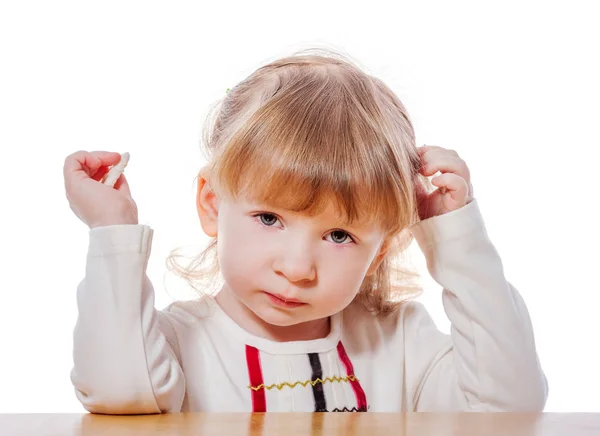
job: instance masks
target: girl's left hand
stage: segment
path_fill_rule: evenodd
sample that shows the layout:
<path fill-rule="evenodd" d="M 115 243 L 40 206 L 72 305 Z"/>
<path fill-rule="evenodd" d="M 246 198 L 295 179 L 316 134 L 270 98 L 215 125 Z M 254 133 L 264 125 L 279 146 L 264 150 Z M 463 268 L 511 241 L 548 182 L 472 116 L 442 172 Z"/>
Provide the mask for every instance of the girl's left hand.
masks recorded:
<path fill-rule="evenodd" d="M 466 164 L 455 151 L 436 146 L 426 145 L 417 148 L 421 161 L 421 168 L 419 172 L 427 178 L 439 171 L 441 174 L 431 179 L 431 184 L 439 188 L 429 194 L 424 186 L 418 185 L 417 190 L 417 199 L 420 219 L 423 220 L 459 209 L 472 201 L 473 197 L 473 189 L 470 179 L 470 171 Z"/>

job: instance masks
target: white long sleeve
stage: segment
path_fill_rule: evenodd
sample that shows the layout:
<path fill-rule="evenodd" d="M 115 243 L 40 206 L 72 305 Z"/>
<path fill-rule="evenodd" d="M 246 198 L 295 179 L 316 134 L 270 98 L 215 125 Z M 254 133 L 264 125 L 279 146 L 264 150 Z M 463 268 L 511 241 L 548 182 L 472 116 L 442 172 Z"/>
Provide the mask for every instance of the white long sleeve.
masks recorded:
<path fill-rule="evenodd" d="M 98 413 L 123 414 L 177 411 L 181 408 L 185 391 L 185 380 L 183 372 L 173 349 L 176 344 L 175 331 L 166 315 L 155 310 L 153 287 L 146 274 L 147 262 L 151 251 L 152 231 L 149 227 L 137 225 L 124 225 L 102 227 L 89 230 L 90 240 L 85 277 L 78 287 L 78 318 L 74 333 L 74 366 L 71 376 L 78 398 L 87 410 Z"/>
<path fill-rule="evenodd" d="M 436 217 L 423 222 L 412 231 L 425 255 L 430 274 L 443 288 L 442 298 L 445 311 L 451 323 L 451 347 L 441 348 L 431 361 L 414 400 L 416 410 L 473 411 L 543 411 L 547 396 L 547 383 L 538 360 L 530 317 L 521 296 L 505 277 L 501 259 L 489 239 L 476 200 L 468 205 L 446 216 Z M 421 306 L 420 313 L 404 326 L 409 330 L 420 329 L 419 341 L 427 341 L 427 335 L 440 336 L 428 314 Z M 421 343 L 408 343 L 407 360 L 412 355 L 418 355 Z"/>

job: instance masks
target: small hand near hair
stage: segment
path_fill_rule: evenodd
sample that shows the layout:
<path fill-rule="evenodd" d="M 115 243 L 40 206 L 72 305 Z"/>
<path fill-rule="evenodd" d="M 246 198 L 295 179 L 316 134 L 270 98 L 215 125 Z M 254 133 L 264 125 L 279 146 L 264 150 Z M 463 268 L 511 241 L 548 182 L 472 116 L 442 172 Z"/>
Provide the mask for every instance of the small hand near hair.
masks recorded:
<path fill-rule="evenodd" d="M 439 171 L 441 174 L 431 179 L 431 184 L 439 188 L 429 194 L 423 185 L 417 185 L 417 193 L 419 217 L 423 220 L 459 209 L 472 201 L 473 197 L 473 189 L 470 179 L 470 171 L 466 164 L 455 151 L 436 146 L 429 146 L 425 145 L 417 148 L 421 161 L 421 168 L 419 172 L 424 176 L 428 177 Z"/>

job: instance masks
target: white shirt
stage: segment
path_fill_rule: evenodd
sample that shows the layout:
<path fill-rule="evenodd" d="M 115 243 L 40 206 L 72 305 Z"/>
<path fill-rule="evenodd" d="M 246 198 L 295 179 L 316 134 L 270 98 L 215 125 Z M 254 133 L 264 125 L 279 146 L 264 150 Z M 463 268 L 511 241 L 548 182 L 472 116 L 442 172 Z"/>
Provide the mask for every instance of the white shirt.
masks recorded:
<path fill-rule="evenodd" d="M 173 303 L 160 312 L 154 308 L 154 289 L 146 274 L 153 232 L 147 225 L 117 225 L 90 229 L 86 273 L 77 291 L 79 315 L 74 334 L 74 366 L 71 375 L 78 399 L 90 412 L 120 414 L 192 411 L 223 412 L 282 411 L 372 411 L 393 412 L 418 411 L 543 411 L 547 396 L 547 383 L 537 358 L 531 321 L 521 296 L 505 277 L 501 260 L 488 236 L 476 199 L 461 209 L 419 222 L 410 229 L 427 259 L 429 273 L 443 288 L 443 304 L 451 325 L 451 335 L 442 334 L 420 302 L 404 302 L 398 311 L 385 317 L 375 317 L 355 302 L 331 318 L 331 331 L 325 339 L 277 343 L 248 333 L 231 320 L 211 297 Z"/>

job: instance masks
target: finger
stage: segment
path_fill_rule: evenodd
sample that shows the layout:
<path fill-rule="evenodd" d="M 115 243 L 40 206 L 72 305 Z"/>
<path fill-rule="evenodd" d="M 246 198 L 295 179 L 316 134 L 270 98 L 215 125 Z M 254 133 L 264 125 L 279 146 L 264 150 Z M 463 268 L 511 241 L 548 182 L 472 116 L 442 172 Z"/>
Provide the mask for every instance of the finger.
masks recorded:
<path fill-rule="evenodd" d="M 101 166 L 92 177 L 95 181 L 100 181 L 109 171 L 109 167 L 107 166 Z"/>
<path fill-rule="evenodd" d="M 66 179 L 73 176 L 79 179 L 93 176 L 99 168 L 103 165 L 107 166 L 116 164 L 120 159 L 120 153 L 101 151 L 90 152 L 81 150 L 69 155 L 65 160 L 63 171 L 65 178 Z"/>
<path fill-rule="evenodd" d="M 424 145 L 417 148 L 417 151 L 419 155 L 423 155 L 426 152 L 434 150 L 447 150 L 439 146 L 433 145 L 425 145 L 424 143 Z"/>
<path fill-rule="evenodd" d="M 468 181 L 470 180 L 470 170 L 464 161 L 458 157 L 446 155 L 433 156 L 424 159 L 420 170 L 419 172 L 425 176 L 430 176 L 438 172 L 445 173 L 454 173 Z"/>
<path fill-rule="evenodd" d="M 132 196 L 131 193 L 129 185 L 125 175 L 121 174 L 115 183 L 114 188 L 115 189 L 125 194 L 130 197 Z"/>
<path fill-rule="evenodd" d="M 63 169 L 65 183 L 72 180 L 80 180 L 90 178 L 101 164 L 100 160 L 84 150 L 73 154 L 66 158 Z"/>
<path fill-rule="evenodd" d="M 430 146 L 422 145 L 424 146 L 417 147 L 417 152 L 420 158 L 423 154 L 430 149 Z"/>
<path fill-rule="evenodd" d="M 103 165 L 108 165 L 106 166 L 114 165 L 119 162 L 121 158 L 121 154 L 117 152 L 101 151 L 92 151 L 91 154 L 101 160 Z"/>
<path fill-rule="evenodd" d="M 426 162 L 439 159 L 440 158 L 445 158 L 445 157 L 461 159 L 457 152 L 454 150 L 432 145 L 433 146 L 425 146 L 421 147 L 419 152 L 420 156 L 422 162 Z"/>
<path fill-rule="evenodd" d="M 103 177 L 110 169 L 109 167 L 116 165 L 120 161 L 121 157 L 120 153 L 103 151 L 92 151 L 91 153 L 97 160 L 101 164 L 96 168 L 90 168 L 90 176 L 96 180 L 96 177 L 100 171 L 101 172 L 100 177 Z"/>
<path fill-rule="evenodd" d="M 433 146 L 425 146 L 421 147 L 421 158 L 430 158 L 433 156 L 444 156 L 459 157 L 458 153 L 454 150 L 432 145 Z"/>
<path fill-rule="evenodd" d="M 454 200 L 458 202 L 463 202 L 469 198 L 469 185 L 466 180 L 454 173 L 444 173 L 439 176 L 432 178 L 431 182 L 433 185 L 438 187 L 443 194 L 449 193 Z"/>

